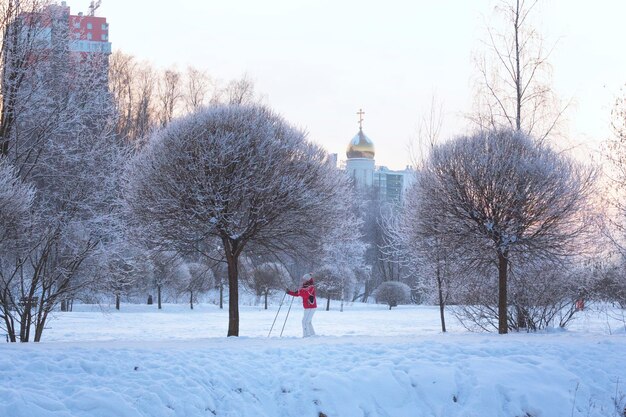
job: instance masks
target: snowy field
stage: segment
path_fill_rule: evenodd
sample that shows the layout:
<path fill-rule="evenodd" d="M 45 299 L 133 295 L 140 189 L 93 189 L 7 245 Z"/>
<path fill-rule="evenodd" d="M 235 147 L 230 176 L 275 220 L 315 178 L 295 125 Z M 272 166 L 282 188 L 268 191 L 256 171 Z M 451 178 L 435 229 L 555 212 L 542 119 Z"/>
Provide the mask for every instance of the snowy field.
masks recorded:
<path fill-rule="evenodd" d="M 626 403 L 626 336 L 623 323 L 600 312 L 583 312 L 567 331 L 504 335 L 468 333 L 448 315 L 450 333 L 440 333 L 437 307 L 401 306 L 390 311 L 384 306 L 356 304 L 346 306 L 342 313 L 335 304 L 329 312 L 319 308 L 313 320 L 318 337 L 300 339 L 301 304 L 294 303 L 282 337 L 278 337 L 287 311 L 282 310 L 271 338 L 266 337 L 276 313 L 275 305 L 266 311 L 254 306 L 241 307 L 240 338 L 226 338 L 228 312 L 213 305 L 198 305 L 194 311 L 183 305 L 167 305 L 159 312 L 155 306 L 122 305 L 122 311 L 94 306 L 76 306 L 74 312 L 56 314 L 40 344 L 0 344 L 0 417 L 94 416 L 111 417 L 160 416 L 255 416 L 318 417 L 322 412 L 329 417 L 421 416 L 592 417 L 623 416 Z"/>

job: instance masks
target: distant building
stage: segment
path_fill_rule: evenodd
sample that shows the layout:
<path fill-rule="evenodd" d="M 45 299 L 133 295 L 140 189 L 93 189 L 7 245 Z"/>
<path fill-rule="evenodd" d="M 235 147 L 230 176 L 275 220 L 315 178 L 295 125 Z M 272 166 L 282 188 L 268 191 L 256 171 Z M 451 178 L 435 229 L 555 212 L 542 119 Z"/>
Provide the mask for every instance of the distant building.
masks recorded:
<path fill-rule="evenodd" d="M 100 2 L 92 2 L 88 15 L 72 15 L 65 1 L 58 4 L 49 4 L 41 8 L 28 11 L 17 11 L 15 15 L 9 14 L 10 23 L 5 28 L 3 39 L 0 121 L 3 132 L 0 141 L 0 153 L 8 153 L 9 136 L 15 134 L 17 126 L 22 132 L 29 131 L 35 138 L 37 132 L 42 131 L 52 120 L 49 115 L 64 109 L 65 105 L 71 103 L 75 108 L 84 109 L 86 114 L 94 117 L 90 120 L 82 122 L 84 127 L 88 123 L 99 123 L 102 118 L 109 117 L 111 112 L 108 76 L 111 45 L 109 38 L 109 28 L 106 18 L 93 15 Z M 71 132 L 73 125 L 69 123 L 63 127 Z"/>
<path fill-rule="evenodd" d="M 375 166 L 375 149 L 373 141 L 363 132 L 362 125 L 363 120 L 362 117 L 363 113 L 361 109 L 357 114 L 360 116 L 359 121 L 359 130 L 355 136 L 350 140 L 346 152 L 346 159 L 344 168 L 348 175 L 353 179 L 355 186 L 359 189 L 373 188 L 379 200 L 388 202 L 399 201 L 403 198 L 406 190 L 413 180 L 414 174 L 414 170 L 407 166 L 406 170 L 395 171 L 383 166 Z"/>
<path fill-rule="evenodd" d="M 82 12 L 77 15 L 73 15 L 69 14 L 69 7 L 66 6 L 66 2 L 62 2 L 60 7 L 66 7 L 69 18 L 69 26 L 71 34 L 70 50 L 76 52 L 95 54 L 99 53 L 107 55 L 111 53 L 111 44 L 109 41 L 109 25 L 104 17 L 98 17 L 91 14 L 84 16 Z"/>
<path fill-rule="evenodd" d="M 97 76 L 105 76 L 103 83 L 108 81 L 108 58 L 111 53 L 111 44 L 109 40 L 109 26 L 104 17 L 97 17 L 93 14 L 98 6 L 91 2 L 90 11 L 86 16 L 81 13 L 72 16 L 66 2 L 62 1 L 60 5 L 56 4 L 49 5 L 37 12 L 22 13 L 10 26 L 19 32 L 17 50 L 28 50 L 28 62 L 56 61 L 55 66 L 57 70 L 71 71 L 75 68 L 81 67 L 80 71 L 85 72 L 87 67 L 78 65 L 90 61 L 89 72 L 93 77 L 92 70 L 97 70 Z"/>

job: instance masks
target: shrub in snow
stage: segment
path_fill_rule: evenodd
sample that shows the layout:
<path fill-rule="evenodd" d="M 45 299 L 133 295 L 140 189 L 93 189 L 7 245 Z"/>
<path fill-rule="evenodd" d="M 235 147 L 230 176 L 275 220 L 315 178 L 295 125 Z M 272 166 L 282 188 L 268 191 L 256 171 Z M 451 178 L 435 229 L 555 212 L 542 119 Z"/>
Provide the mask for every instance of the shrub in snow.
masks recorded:
<path fill-rule="evenodd" d="M 383 303 L 388 305 L 390 309 L 400 304 L 405 304 L 409 302 L 411 291 L 409 286 L 403 283 L 395 281 L 386 281 L 376 288 L 373 294 L 377 303 Z"/>
<path fill-rule="evenodd" d="M 342 267 L 332 264 L 327 264 L 315 270 L 314 274 L 316 281 L 316 289 L 318 297 L 323 297 L 327 299 L 326 306 L 326 311 L 330 311 L 330 299 L 338 299 L 343 302 L 346 299 L 350 299 L 355 290 L 357 280 L 353 270 L 346 267 Z"/>
<path fill-rule="evenodd" d="M 251 266 L 251 271 L 244 275 L 247 286 L 252 289 L 257 297 L 263 296 L 264 300 L 264 308 L 268 309 L 268 297 L 272 292 L 277 291 L 284 293 L 285 289 L 292 285 L 291 279 L 289 273 L 283 264 L 276 262 L 265 262 L 257 266 Z"/>

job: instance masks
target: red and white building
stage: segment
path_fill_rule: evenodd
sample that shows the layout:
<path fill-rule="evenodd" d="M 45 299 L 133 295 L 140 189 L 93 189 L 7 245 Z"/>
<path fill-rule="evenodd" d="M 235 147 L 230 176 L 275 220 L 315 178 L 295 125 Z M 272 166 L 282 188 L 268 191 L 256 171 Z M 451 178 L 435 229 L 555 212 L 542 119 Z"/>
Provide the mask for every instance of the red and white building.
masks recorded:
<path fill-rule="evenodd" d="M 109 41 L 109 25 L 106 21 L 106 17 L 98 17 L 91 14 L 84 16 L 82 12 L 77 15 L 70 15 L 70 9 L 63 0 L 60 7 L 66 8 L 69 16 L 69 24 L 71 39 L 70 50 L 73 51 L 87 53 L 98 53 L 111 54 L 111 44 Z"/>
<path fill-rule="evenodd" d="M 59 42 L 69 42 L 69 52 L 76 52 L 83 54 L 100 54 L 109 55 L 111 51 L 111 44 L 109 40 L 109 25 L 104 17 L 95 17 L 93 2 L 88 15 L 81 13 L 73 16 L 70 12 L 70 8 L 64 0 L 59 4 L 50 5 L 40 12 L 34 13 L 26 13 L 21 17 L 30 34 L 35 34 L 39 48 L 44 50 L 57 47 Z"/>

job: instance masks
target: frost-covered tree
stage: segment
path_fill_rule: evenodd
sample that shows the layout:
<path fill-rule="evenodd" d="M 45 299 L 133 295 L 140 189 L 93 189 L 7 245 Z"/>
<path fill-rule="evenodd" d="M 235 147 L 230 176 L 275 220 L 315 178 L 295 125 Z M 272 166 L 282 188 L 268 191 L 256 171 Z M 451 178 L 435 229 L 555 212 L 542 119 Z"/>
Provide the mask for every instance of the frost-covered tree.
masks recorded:
<path fill-rule="evenodd" d="M 612 110 L 611 117 L 612 137 L 606 142 L 605 157 L 608 162 L 605 166 L 605 173 L 607 180 L 607 190 L 603 195 L 605 216 L 604 217 L 605 222 L 603 230 L 605 234 L 609 239 L 613 247 L 620 255 L 622 259 L 626 261 L 626 89 L 623 89 Z"/>
<path fill-rule="evenodd" d="M 350 268 L 345 265 L 329 264 L 325 264 L 320 267 L 315 269 L 314 274 L 316 281 L 316 289 L 318 297 L 324 297 L 327 299 L 326 306 L 326 311 L 329 311 L 331 299 L 337 299 L 341 300 L 341 311 L 343 311 L 343 304 L 345 299 L 349 299 L 355 291 L 357 284 L 357 280 L 355 270 Z M 361 272 L 357 268 L 356 273 Z"/>
<path fill-rule="evenodd" d="M 4 157 L 0 157 L 0 320 L 5 324 L 0 326 L 8 331 L 14 323 L 14 308 L 19 302 L 19 296 L 12 288 L 7 285 L 19 271 L 19 267 L 25 260 L 19 256 L 28 244 L 27 233 L 31 223 L 31 209 L 34 198 L 33 188 L 22 182 L 13 168 L 7 162 Z"/>
<path fill-rule="evenodd" d="M 99 272 L 95 270 L 91 273 L 103 275 L 99 278 L 100 283 L 99 288 L 109 294 L 113 294 L 115 298 L 115 308 L 119 311 L 122 297 L 128 296 L 137 290 L 137 288 L 142 286 L 148 278 L 153 276 L 153 265 L 147 252 L 141 248 L 130 244 L 125 240 L 121 240 L 116 242 L 106 242 L 101 249 L 100 253 L 102 264 L 96 266 L 100 266 Z"/>
<path fill-rule="evenodd" d="M 268 309 L 268 297 L 272 292 L 279 291 L 283 291 L 291 285 L 291 278 L 289 272 L 281 263 L 275 262 L 264 262 L 257 266 L 253 266 L 246 280 L 249 287 L 254 291 L 256 296 L 264 298 L 264 308 Z"/>
<path fill-rule="evenodd" d="M 422 196 L 415 192 L 407 194 L 399 211 L 384 218 L 383 227 L 388 238 L 383 249 L 384 253 L 401 263 L 410 276 L 414 277 L 412 289 L 412 299 L 415 293 L 415 301 L 425 296 L 439 306 L 442 332 L 446 332 L 445 308 L 451 297 L 455 284 L 453 280 L 455 276 L 456 258 L 440 237 L 423 235 L 418 226 L 421 220 L 421 214 L 415 209 L 421 204 L 420 200 Z"/>
<path fill-rule="evenodd" d="M 589 294 L 586 271 L 568 263 L 544 261 L 516 263 L 510 270 L 508 285 L 510 313 L 507 317 L 509 330 L 535 331 L 554 326 L 564 327 L 575 318 L 577 300 L 586 298 Z M 462 281 L 458 280 L 458 286 L 455 290 L 455 296 L 463 302 L 453 306 L 454 314 L 468 330 L 498 331 L 498 291 L 497 284 L 498 278 L 492 267 L 481 270 L 465 271 Z"/>
<path fill-rule="evenodd" d="M 19 239 L 26 231 L 31 219 L 31 208 L 34 198 L 34 192 L 33 187 L 26 184 L 20 179 L 13 167 L 9 165 L 5 158 L 0 157 L 0 251 L 4 252 L 16 244 L 15 241 Z"/>
<path fill-rule="evenodd" d="M 479 132 L 473 135 L 459 138 L 433 148 L 428 161 L 409 193 L 418 196 L 415 208 L 414 238 L 438 239 L 468 268 L 495 265 L 498 272 L 498 331 L 505 334 L 508 330 L 508 276 L 513 260 L 559 259 L 575 255 L 582 250 L 578 244 L 589 228 L 589 217 L 592 213 L 586 209 L 594 186 L 594 171 L 551 149 L 535 142 L 523 133 L 509 130 Z"/>
<path fill-rule="evenodd" d="M 229 321 L 228 336 L 239 336 L 239 279 L 239 258 L 248 244 L 258 253 L 298 252 L 303 245 L 317 245 L 319 237 L 335 227 L 344 216 L 341 201 L 346 194 L 347 181 L 344 175 L 329 164 L 327 153 L 318 146 L 308 142 L 302 132 L 290 126 L 280 117 L 266 107 L 230 105 L 206 108 L 174 122 L 153 137 L 147 147 L 130 163 L 125 191 L 127 205 L 138 228 L 145 230 L 144 239 L 156 247 L 167 245 L 181 251 L 190 251 L 202 246 L 214 249 L 216 240 L 228 266 L 229 288 Z"/>
<path fill-rule="evenodd" d="M 317 287 L 321 294 L 327 298 L 327 310 L 329 309 L 330 299 L 333 298 L 341 300 L 341 312 L 345 300 L 352 297 L 357 285 L 357 274 L 368 276 L 360 273 L 368 268 L 365 263 L 365 255 L 367 246 L 362 239 L 361 227 L 363 222 L 355 213 L 351 200 L 346 198 L 344 211 L 347 213 L 340 224 L 326 235 L 321 238 L 322 244 L 322 252 L 321 265 L 315 269 L 315 275 L 320 277 Z"/>
<path fill-rule="evenodd" d="M 210 267 L 211 266 L 201 262 L 192 262 L 186 264 L 187 273 L 180 276 L 180 280 L 176 284 L 179 292 L 189 294 L 189 299 L 190 309 L 194 309 L 194 301 L 197 301 L 198 295 L 208 292 L 213 287 L 214 279 L 213 272 Z"/>
<path fill-rule="evenodd" d="M 604 264 L 599 262 L 585 270 L 586 274 L 595 278 L 589 291 L 590 298 L 603 302 L 616 304 L 622 309 L 626 309 L 626 275 L 623 271 L 625 270 L 624 259 L 620 258 L 619 260 L 609 263 Z"/>
<path fill-rule="evenodd" d="M 153 286 L 157 291 L 157 305 L 158 309 L 162 309 L 163 293 L 164 289 L 173 289 L 182 281 L 186 282 L 190 280 L 189 271 L 181 258 L 176 252 L 170 251 L 164 251 L 154 250 L 150 253 L 153 266 Z"/>
<path fill-rule="evenodd" d="M 106 54 L 73 54 L 69 47 L 69 27 L 60 6 L 25 1 L 14 3 L 15 10 L 22 10 L 3 22 L 2 75 L 2 129 L 3 156 L 14 168 L 21 180 L 32 185 L 35 190 L 32 224 L 24 238 L 25 248 L 17 254 L 0 253 L 2 270 L 1 289 L 13 303 L 0 305 L 5 318 L 4 326 L 11 341 L 28 342 L 34 329 L 34 341 L 40 340 L 50 314 L 59 304 L 92 283 L 93 277 L 83 272 L 85 262 L 109 234 L 114 211 L 118 172 L 125 154 L 113 137 L 112 109 L 106 81 Z M 37 22 L 50 20 L 53 34 L 49 40 L 42 31 L 47 26 Z M 31 10 L 24 10 L 25 5 L 32 6 Z M 39 29 L 39 35 L 29 34 Z"/>
<path fill-rule="evenodd" d="M 374 296 L 377 303 L 383 303 L 388 305 L 390 310 L 398 305 L 410 302 L 410 294 L 411 290 L 409 286 L 403 283 L 395 281 L 386 281 L 379 285 L 374 292 Z"/>

